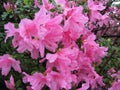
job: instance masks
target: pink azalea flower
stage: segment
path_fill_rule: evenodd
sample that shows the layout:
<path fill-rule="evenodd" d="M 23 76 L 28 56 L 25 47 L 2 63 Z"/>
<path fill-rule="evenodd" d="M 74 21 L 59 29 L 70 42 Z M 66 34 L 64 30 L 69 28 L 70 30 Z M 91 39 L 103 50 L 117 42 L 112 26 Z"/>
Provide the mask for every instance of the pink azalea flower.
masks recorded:
<path fill-rule="evenodd" d="M 108 15 L 106 14 L 103 15 L 99 12 L 104 9 L 105 9 L 105 6 L 103 6 L 103 3 L 99 1 L 88 0 L 88 6 L 90 10 L 90 12 L 89 17 L 90 15 L 90 21 L 96 23 L 96 21 L 100 20 L 98 21 L 100 22 L 98 22 L 101 27 L 103 24 L 107 24 L 108 22 Z M 91 30 L 95 27 L 93 27 L 91 28 L 90 26 Z M 89 24 L 92 25 L 92 24 L 93 23 Z"/>
<path fill-rule="evenodd" d="M 60 50 L 56 53 L 54 54 L 47 54 L 46 57 L 47 61 L 48 60 L 46 68 L 48 69 L 49 68 L 54 71 L 55 68 L 55 71 L 60 73 L 62 77 L 63 74 L 63 78 L 66 78 L 65 82 L 66 82 L 68 86 L 66 86 L 66 90 L 67 89 L 71 87 L 71 83 L 70 85 L 71 82 L 76 82 L 77 80 L 76 81 L 76 76 L 71 74 L 72 71 L 76 69 L 77 69 L 78 65 L 76 60 L 78 55 L 78 51 L 80 51 L 76 48 L 75 47 L 71 48 L 72 46 L 68 48 L 64 48 Z"/>
<path fill-rule="evenodd" d="M 20 24 L 19 27 L 21 28 L 16 29 L 12 23 L 9 23 L 4 26 L 7 31 L 6 30 L 7 35 L 5 41 L 9 38 L 8 37 L 14 36 L 13 40 L 12 41 L 13 46 L 14 48 L 19 47 L 17 48 L 18 52 L 22 52 L 21 53 L 25 51 L 26 49 L 30 51 L 32 51 L 32 47 L 34 47 L 30 44 L 29 39 L 31 39 L 33 34 L 35 33 L 31 32 L 33 31 L 28 28 L 29 26 L 27 25 L 30 25 L 32 29 L 32 27 L 28 22 L 30 21 L 27 19 L 23 19 Z M 25 25 L 26 21 L 28 24 Z M 31 38 L 30 36 L 31 34 Z"/>
<path fill-rule="evenodd" d="M 8 1 L 7 3 L 3 3 L 3 6 L 7 12 L 8 11 L 11 9 L 11 5 Z"/>
<path fill-rule="evenodd" d="M 10 23 L 5 24 L 4 27 L 7 31 L 5 31 L 7 35 L 5 39 L 5 43 L 8 38 L 9 37 L 14 36 L 14 34 L 18 31 L 14 28 L 14 24 L 9 22 Z"/>
<path fill-rule="evenodd" d="M 7 35 L 6 34 L 5 43 L 8 38 L 13 36 L 14 37 L 12 41 L 12 44 L 14 48 L 18 47 L 19 46 L 19 42 L 23 39 L 22 38 L 19 33 L 19 30 L 15 28 L 14 24 L 9 22 L 10 23 L 5 24 L 4 27 L 6 30 L 7 31 L 5 31 Z"/>
<path fill-rule="evenodd" d="M 23 83 L 28 83 L 28 81 L 29 83 L 28 78 L 31 76 L 26 73 L 24 71 L 22 74 L 24 75 L 22 79 Z M 29 90 L 33 90 L 31 86 L 26 86 L 26 89 Z"/>
<path fill-rule="evenodd" d="M 71 66 L 74 65 L 76 58 L 77 60 L 78 52 L 79 52 L 78 48 L 75 48 L 74 45 L 72 49 L 71 47 L 73 46 L 71 46 L 67 48 L 64 48 L 58 51 L 57 53 L 53 54 L 47 54 L 46 56 L 46 60 L 47 58 L 48 62 L 52 64 L 52 62 L 55 66 L 56 67 L 61 68 L 58 66 L 62 66 L 61 69 L 61 71 L 65 71 L 64 70 L 63 68 L 67 67 L 66 68 Z M 48 66 L 50 69 L 49 63 Z"/>
<path fill-rule="evenodd" d="M 114 78 L 114 83 L 113 81 L 112 86 L 107 90 L 119 90 L 120 88 L 120 69 L 116 74 L 116 71 L 112 68 L 107 72 L 109 72 L 112 78 Z"/>
<path fill-rule="evenodd" d="M 26 74 L 28 73 L 23 72 L 22 74 L 24 75 L 22 79 L 23 82 L 26 83 L 28 82 L 28 79 L 30 75 Z"/>
<path fill-rule="evenodd" d="M 120 90 L 120 80 L 117 81 L 113 83 L 111 88 L 107 89 L 110 90 Z"/>
<path fill-rule="evenodd" d="M 61 41 L 62 37 L 62 31 L 63 33 L 62 28 L 59 24 L 60 24 L 62 20 L 62 16 L 60 15 L 61 16 L 56 16 L 56 17 L 48 21 L 45 25 L 46 29 L 47 29 L 47 33 L 45 37 L 44 38 L 46 39 L 43 40 L 46 48 L 51 51 L 55 52 L 55 49 L 59 46 L 57 44 Z"/>
<path fill-rule="evenodd" d="M 114 79 L 119 80 L 120 74 L 120 70 L 116 73 L 111 74 L 111 77 L 116 78 Z"/>
<path fill-rule="evenodd" d="M 113 68 L 111 68 L 108 70 L 108 74 L 111 75 L 117 71 Z"/>
<path fill-rule="evenodd" d="M 49 85 L 50 90 L 59 90 L 63 88 L 66 88 L 64 89 L 68 90 L 72 87 L 68 85 L 70 85 L 70 82 L 69 84 L 63 74 L 59 74 L 61 73 L 51 71 L 49 74 L 47 74 L 46 78 L 49 78 L 50 87 Z"/>
<path fill-rule="evenodd" d="M 74 40 L 78 39 L 83 32 L 83 31 L 85 27 L 84 26 L 86 22 L 87 24 L 88 18 L 82 14 L 82 10 L 84 9 L 80 6 L 79 7 L 69 8 L 71 9 L 66 9 L 64 13 L 66 17 L 67 18 L 68 18 L 65 22 L 64 28 L 64 32 L 69 32 L 69 36 Z"/>
<path fill-rule="evenodd" d="M 96 36 L 92 33 L 88 31 L 87 33 L 86 31 L 86 35 L 85 33 L 82 38 L 83 46 L 82 46 L 84 49 L 84 53 L 85 53 L 87 57 L 89 57 L 92 62 L 96 62 L 100 63 L 101 62 L 101 58 L 105 56 L 106 56 L 107 52 L 106 54 L 107 48 L 103 47 L 100 47 L 99 44 L 98 44 L 95 42 Z"/>
<path fill-rule="evenodd" d="M 55 73 L 59 76 L 60 73 L 60 77 L 64 78 L 65 81 L 64 82 L 64 83 L 66 83 L 67 84 L 63 87 L 63 86 L 59 84 L 59 82 L 63 82 L 63 81 L 62 80 L 64 79 L 61 79 L 57 81 L 55 81 L 56 83 L 56 87 L 53 89 L 51 86 L 52 90 L 58 90 L 59 88 L 66 88 L 64 89 L 68 90 L 72 87 L 71 84 L 73 81 L 74 83 L 77 82 L 76 76 L 70 73 L 74 70 L 77 69 L 78 65 L 76 59 L 77 61 L 78 52 L 79 52 L 78 48 L 75 48 L 75 47 L 71 45 L 70 47 L 61 49 L 57 52 L 54 54 L 47 54 L 46 57 L 47 61 L 48 59 L 47 66 L 46 68 L 49 69 L 53 70 L 53 71 L 49 73 L 47 72 L 48 77 L 50 73 L 50 77 L 53 78 L 55 77 L 51 77 L 51 73 L 52 73 L 56 74 Z"/>
<path fill-rule="evenodd" d="M 48 11 L 44 8 L 46 7 L 41 7 L 41 9 L 36 13 L 35 14 L 34 18 L 34 22 L 37 26 L 38 24 L 38 27 L 44 24 L 49 20 L 50 20 L 50 14 L 48 14 Z"/>
<path fill-rule="evenodd" d="M 16 5 L 10 4 L 12 3 L 6 2 L 8 3 L 3 3 L 3 6 L 6 11 L 10 11 L 16 9 Z"/>
<path fill-rule="evenodd" d="M 85 84 L 85 86 L 86 87 L 84 87 L 84 85 L 83 86 L 83 87 L 81 87 L 80 90 L 81 90 L 81 88 L 85 89 L 84 88 L 85 88 L 86 88 L 90 87 L 91 85 L 92 90 L 96 88 L 97 90 L 99 87 L 100 86 L 104 86 L 104 83 L 102 81 L 102 77 L 98 75 L 94 69 L 94 68 L 91 64 L 91 62 L 89 58 L 87 57 L 86 56 L 84 52 L 80 51 L 79 54 L 78 58 L 77 62 L 78 60 L 78 65 L 77 72 L 75 74 L 77 77 L 77 81 L 78 85 L 81 81 L 84 81 L 88 84 Z"/>
<path fill-rule="evenodd" d="M 103 81 L 102 77 L 97 74 L 96 73 L 94 70 L 95 74 L 95 79 L 94 76 L 90 79 L 91 88 L 93 89 L 97 88 L 96 89 L 100 87 L 98 85 L 102 86 L 101 87 L 106 85 L 104 84 Z"/>
<path fill-rule="evenodd" d="M 105 9 L 105 5 L 104 7 L 103 4 L 101 2 L 90 0 L 88 0 L 88 7 L 92 10 L 96 11 L 97 10 L 101 10 Z"/>
<path fill-rule="evenodd" d="M 18 52 L 21 53 L 22 53 L 26 50 L 30 51 L 31 52 L 33 48 L 33 45 L 28 41 L 24 42 L 26 41 L 22 40 L 19 42 L 19 47 L 17 49 Z"/>
<path fill-rule="evenodd" d="M 15 87 L 14 79 L 12 75 L 11 74 L 10 81 L 11 82 L 8 82 L 5 80 L 6 87 L 11 90 L 15 90 L 14 86 Z"/>
<path fill-rule="evenodd" d="M 34 39 L 31 41 L 36 48 L 36 49 L 40 49 L 39 50 L 42 58 L 44 55 L 44 49 L 46 48 L 51 51 L 54 52 L 55 52 L 55 51 L 58 46 L 58 44 L 57 46 L 58 42 L 62 39 L 62 28 L 59 24 L 61 23 L 62 17 L 61 15 L 59 16 L 54 17 L 56 18 L 50 19 L 49 15 L 46 14 L 47 11 L 43 8 L 41 8 L 41 9 L 37 14 L 36 12 L 34 22 L 36 23 L 38 31 L 38 34 L 37 38 L 39 39 Z"/>
<path fill-rule="evenodd" d="M 35 73 L 31 76 L 28 77 L 28 82 L 30 82 L 31 86 L 32 89 L 35 90 L 42 90 L 42 89 L 44 86 L 45 85 L 49 86 L 48 80 L 46 78 L 42 73 L 36 73 L 38 72 Z"/>
<path fill-rule="evenodd" d="M 28 39 L 32 39 L 32 36 L 34 38 L 37 34 L 38 30 L 37 32 L 37 28 L 35 24 L 32 20 L 25 18 L 24 20 L 23 18 L 19 24 L 19 31 L 20 35 L 24 40 L 25 41 L 30 40 Z"/>
<path fill-rule="evenodd" d="M 91 22 L 96 22 L 97 18 L 98 20 L 101 19 L 102 15 L 97 11 L 92 11 L 91 9 L 90 14 L 90 18 Z"/>
<path fill-rule="evenodd" d="M 2 71 L 2 75 L 7 76 L 11 68 L 11 66 L 14 70 L 19 72 L 20 73 L 21 73 L 20 62 L 15 60 L 16 59 L 11 58 L 10 55 L 6 54 L 2 56 L 0 56 L 0 68 Z"/>

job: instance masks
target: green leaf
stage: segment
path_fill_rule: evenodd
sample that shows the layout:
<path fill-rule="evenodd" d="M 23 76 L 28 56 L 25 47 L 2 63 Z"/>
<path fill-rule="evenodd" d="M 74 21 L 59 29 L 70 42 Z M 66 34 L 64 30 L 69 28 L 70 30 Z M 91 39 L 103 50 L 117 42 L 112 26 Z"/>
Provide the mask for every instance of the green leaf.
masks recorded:
<path fill-rule="evenodd" d="M 32 0 L 23 0 L 23 3 L 26 5 L 31 5 L 32 4 Z"/>
<path fill-rule="evenodd" d="M 17 88 L 17 90 L 24 90 L 21 88 Z"/>
<path fill-rule="evenodd" d="M 54 9 L 50 9 L 50 12 L 54 12 L 56 10 Z"/>
<path fill-rule="evenodd" d="M 21 84 L 21 80 L 18 80 L 16 83 L 16 87 L 19 87 Z"/>
<path fill-rule="evenodd" d="M 7 12 L 3 12 L 2 16 L 1 14 L 2 20 L 5 20 L 7 18 L 8 14 Z"/>
<path fill-rule="evenodd" d="M 113 49 L 119 51 L 120 49 L 120 47 L 112 46 Z"/>

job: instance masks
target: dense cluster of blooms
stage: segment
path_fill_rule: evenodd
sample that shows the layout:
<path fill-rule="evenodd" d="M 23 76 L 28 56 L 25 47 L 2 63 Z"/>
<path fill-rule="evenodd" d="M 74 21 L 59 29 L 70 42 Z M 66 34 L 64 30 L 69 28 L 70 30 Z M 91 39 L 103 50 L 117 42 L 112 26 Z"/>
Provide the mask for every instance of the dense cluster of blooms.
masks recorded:
<path fill-rule="evenodd" d="M 89 30 L 90 30 L 94 31 L 96 35 L 103 35 L 101 36 L 108 35 L 106 36 L 113 35 L 118 35 L 120 31 L 120 26 L 119 19 L 120 11 L 119 7 L 116 7 L 112 5 L 111 6 L 107 6 L 107 2 L 111 3 L 115 1 L 113 0 L 99 0 L 102 1 L 98 3 L 98 0 L 94 0 L 94 2 L 93 2 L 90 0 L 88 0 L 88 6 L 90 11 L 89 16 L 90 21 L 87 23 L 89 23 L 88 27 L 89 25 Z"/>
<path fill-rule="evenodd" d="M 9 37 L 13 37 L 12 42 L 13 47 L 16 48 L 19 53 L 22 53 L 26 51 L 29 51 L 31 55 L 31 58 L 36 59 L 40 57 L 43 59 L 38 62 L 42 63 L 46 62 L 46 67 L 43 68 L 47 69 L 42 73 L 43 72 L 35 72 L 34 74 L 30 75 L 26 73 L 23 70 L 22 74 L 24 75 L 23 80 L 24 83 L 30 83 L 30 85 L 26 87 L 29 90 L 42 90 L 42 89 L 45 85 L 49 87 L 50 89 L 51 90 L 58 90 L 62 89 L 69 90 L 73 87 L 77 87 L 77 86 L 81 85 L 81 87 L 78 87 L 77 90 L 86 90 L 89 88 L 93 89 L 98 89 L 105 85 L 103 82 L 102 78 L 95 70 L 95 64 L 96 66 L 101 63 L 101 59 L 106 55 L 107 48 L 101 46 L 95 42 L 96 38 L 96 36 L 92 31 L 95 27 L 94 23 L 96 23 L 100 26 L 102 26 L 108 24 L 109 17 L 107 12 L 103 14 L 100 12 L 106 8 L 104 5 L 102 0 L 101 1 L 93 0 L 88 0 L 86 5 L 88 10 L 89 10 L 89 14 L 85 12 L 83 6 L 81 5 L 78 6 L 76 2 L 72 1 L 62 0 L 54 0 L 54 5 L 47 0 L 42 0 L 43 4 L 41 5 L 39 4 L 37 0 L 35 0 L 35 5 L 41 9 L 36 13 L 35 14 L 33 19 L 31 19 L 25 18 L 21 20 L 17 28 L 14 24 L 10 22 L 6 24 L 4 28 L 6 29 L 6 35 L 5 42 Z M 0 68 L 2 71 L 2 75 L 7 75 L 12 67 L 21 74 L 20 63 L 20 62 L 15 60 L 12 58 L 7 54 L 8 55 L 0 56 Z M 14 90 L 14 80 L 12 76 L 11 75 L 10 82 L 5 81 L 6 85 L 9 89 Z M 114 82 L 113 87 L 120 83 L 118 80 L 119 83 Z M 115 90 L 110 88 L 109 90 Z M 52 12 L 51 11 L 51 10 L 56 10 Z M 45 52 L 48 51 L 50 52 Z"/>
<path fill-rule="evenodd" d="M 111 75 L 112 78 L 114 78 L 114 82 L 112 83 L 112 87 L 107 90 L 119 90 L 120 88 L 120 71 L 116 72 L 117 71 L 112 68 L 108 71 L 109 75 Z"/>

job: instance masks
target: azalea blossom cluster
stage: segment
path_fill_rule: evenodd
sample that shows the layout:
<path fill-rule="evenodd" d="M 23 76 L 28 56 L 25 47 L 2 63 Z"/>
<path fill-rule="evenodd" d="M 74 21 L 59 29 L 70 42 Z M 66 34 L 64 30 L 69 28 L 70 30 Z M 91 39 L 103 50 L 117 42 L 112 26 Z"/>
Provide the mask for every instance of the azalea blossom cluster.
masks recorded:
<path fill-rule="evenodd" d="M 38 62 L 41 63 L 41 64 L 45 62 L 47 66 L 43 68 L 47 69 L 43 72 L 35 72 L 34 74 L 30 75 L 26 73 L 23 70 L 22 74 L 24 75 L 23 80 L 24 83 L 28 83 L 31 85 L 27 86 L 27 90 L 42 90 L 43 87 L 46 86 L 50 88 L 50 90 L 58 90 L 62 89 L 69 90 L 73 88 L 71 87 L 76 87 L 77 90 L 86 90 L 90 88 L 93 89 L 91 90 L 100 88 L 105 85 L 103 82 L 102 78 L 95 70 L 95 66 L 99 65 L 101 63 L 101 59 L 106 55 L 107 48 L 101 46 L 95 42 L 96 38 L 96 35 L 91 31 L 92 29 L 91 22 L 96 22 L 97 20 L 101 20 L 100 25 L 106 24 L 108 22 L 104 22 L 108 18 L 107 14 L 102 15 L 100 12 L 102 10 L 106 8 L 104 7 L 102 3 L 98 1 L 88 0 L 87 5 L 90 11 L 90 15 L 88 17 L 87 13 L 84 13 L 84 9 L 82 5 L 77 6 L 77 5 L 74 1 L 60 0 L 55 0 L 55 5 L 51 3 L 47 0 L 42 0 L 43 4 L 39 6 L 37 0 L 36 2 L 40 9 L 34 16 L 34 19 L 30 19 L 26 18 L 22 19 L 19 24 L 16 28 L 14 24 L 10 22 L 6 24 L 4 28 L 6 29 L 6 34 L 5 43 L 9 37 L 13 37 L 12 40 L 12 44 L 14 48 L 16 48 L 19 53 L 22 53 L 26 51 L 30 52 L 31 56 L 31 58 L 36 59 L 37 59 L 41 56 L 41 60 Z M 2 75 L 7 75 L 9 72 L 11 67 L 12 67 L 21 74 L 20 63 L 20 62 L 15 60 L 12 58 L 7 54 L 8 55 L 1 56 L 0 59 L 0 68 L 2 71 Z M 12 75 L 10 79 L 11 83 L 11 84 L 6 81 L 5 80 L 6 85 L 9 89 L 13 90 L 14 85 L 14 81 Z M 53 9 L 57 11 L 51 12 L 51 11 Z M 5 66 L 1 65 L 1 64 L 5 63 Z M 60 4 L 60 7 L 55 6 Z M 77 86 L 81 85 L 81 87 Z M 88 29 L 91 28 L 90 30 Z M 45 52 L 48 51 L 50 52 Z"/>
<path fill-rule="evenodd" d="M 116 72 L 117 71 L 113 68 L 112 68 L 108 71 L 109 75 L 111 75 L 112 78 L 114 78 L 114 83 L 113 81 L 112 86 L 107 90 L 119 90 L 120 88 L 120 71 Z"/>
<path fill-rule="evenodd" d="M 104 35 L 108 36 L 111 35 L 109 36 L 114 35 L 118 35 L 120 31 L 120 24 L 119 22 L 120 18 L 119 20 L 120 16 L 119 18 L 120 12 L 120 8 L 118 7 L 113 6 L 112 3 L 115 1 L 110 0 L 112 1 L 108 0 L 99 0 L 99 2 L 98 4 L 98 0 L 94 0 L 94 2 L 93 2 L 89 0 L 87 1 L 89 2 L 88 5 L 90 11 L 88 15 L 89 15 L 90 22 L 89 20 L 88 24 L 89 22 L 88 26 L 90 31 L 91 30 L 98 36 L 104 36 Z M 109 5 L 110 3 L 110 7 Z"/>

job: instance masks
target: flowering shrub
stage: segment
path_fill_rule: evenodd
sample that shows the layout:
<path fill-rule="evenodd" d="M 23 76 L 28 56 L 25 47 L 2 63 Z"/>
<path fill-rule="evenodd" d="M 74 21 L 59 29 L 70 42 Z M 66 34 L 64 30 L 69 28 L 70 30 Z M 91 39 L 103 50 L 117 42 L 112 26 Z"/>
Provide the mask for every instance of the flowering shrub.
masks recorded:
<path fill-rule="evenodd" d="M 101 1 L 95 0 L 78 0 L 74 1 L 64 0 L 43 0 L 40 3 L 39 0 L 34 0 L 34 2 L 26 0 L 23 0 L 24 5 L 32 6 L 32 3 L 34 3 L 34 8 L 39 10 L 33 15 L 32 13 L 30 17 L 23 17 L 18 15 L 17 4 L 19 7 L 18 1 L 16 4 L 4 3 L 3 5 L 8 14 L 13 13 L 14 14 L 13 19 L 15 19 L 15 22 L 9 22 L 4 25 L 6 36 L 4 42 L 8 42 L 10 37 L 12 47 L 15 49 L 12 56 L 5 54 L 0 56 L 0 68 L 2 76 L 9 76 L 13 74 L 10 78 L 10 82 L 5 81 L 6 87 L 11 90 L 15 90 L 22 86 L 26 90 L 63 90 L 61 89 L 70 90 L 89 90 L 87 89 L 93 90 L 97 89 L 98 90 L 106 89 L 102 74 L 99 74 L 96 69 L 101 65 L 102 59 L 107 55 L 107 51 L 109 46 L 105 47 L 97 43 L 103 39 L 98 39 L 99 35 L 105 36 L 111 34 L 112 31 L 106 32 L 106 28 L 114 23 L 111 23 L 114 21 L 110 15 L 111 9 L 110 12 L 107 6 L 108 1 L 100 0 Z M 118 79 L 118 83 L 115 82 L 109 90 L 115 90 L 111 88 L 113 88 L 120 85 Z M 18 79 L 14 73 L 20 74 L 20 80 L 16 81 Z M 18 60 L 13 59 L 17 57 L 22 57 Z M 119 24 L 117 20 L 112 27 L 114 27 L 115 23 Z M 115 34 L 119 32 L 119 30 L 113 33 Z M 28 56 L 30 58 L 24 58 Z M 101 73 L 102 71 L 97 70 Z M 11 67 L 14 69 L 12 71 Z M 15 81 L 13 80 L 15 76 Z M 119 26 L 116 27 L 119 29 Z M 4 12 L 3 15 L 4 17 Z"/>

